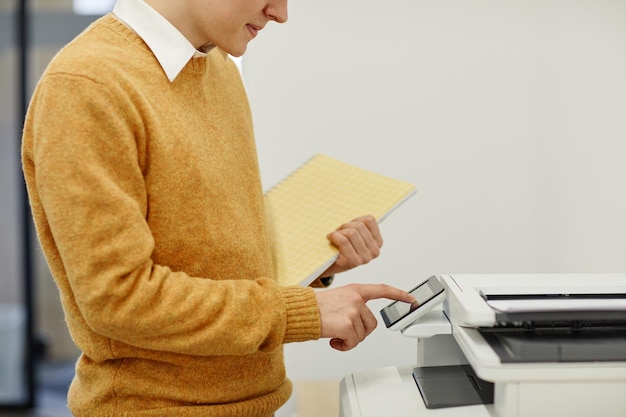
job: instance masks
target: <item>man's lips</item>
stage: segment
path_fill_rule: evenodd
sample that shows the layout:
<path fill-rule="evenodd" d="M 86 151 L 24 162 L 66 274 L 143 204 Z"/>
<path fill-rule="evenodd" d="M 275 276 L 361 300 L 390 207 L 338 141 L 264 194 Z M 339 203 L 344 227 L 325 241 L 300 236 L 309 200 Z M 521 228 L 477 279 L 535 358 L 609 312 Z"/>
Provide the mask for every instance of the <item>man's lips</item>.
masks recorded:
<path fill-rule="evenodd" d="M 257 36 L 258 32 L 263 28 L 258 26 L 248 24 L 247 27 L 253 38 Z"/>

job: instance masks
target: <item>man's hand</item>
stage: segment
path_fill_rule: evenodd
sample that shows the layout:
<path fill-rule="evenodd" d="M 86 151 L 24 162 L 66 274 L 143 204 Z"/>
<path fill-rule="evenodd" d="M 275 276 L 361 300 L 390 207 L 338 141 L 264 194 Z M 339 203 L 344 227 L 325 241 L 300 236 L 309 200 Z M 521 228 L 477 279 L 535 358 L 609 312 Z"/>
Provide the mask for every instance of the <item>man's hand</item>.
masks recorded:
<path fill-rule="evenodd" d="M 384 298 L 412 303 L 416 299 L 407 292 L 384 284 L 350 284 L 345 286 L 317 292 L 316 294 L 321 316 L 321 338 L 330 338 L 330 346 L 337 350 L 346 351 L 355 347 L 367 337 L 377 326 L 377 321 L 370 309 L 366 306 L 366 302 L 373 299 Z"/>
<path fill-rule="evenodd" d="M 337 229 L 326 236 L 339 250 L 339 256 L 335 263 L 328 268 L 321 276 L 330 276 L 356 267 L 365 264 L 378 257 L 383 243 L 382 237 L 376 219 L 372 216 L 368 215 L 354 219 L 352 221 L 342 225 Z"/>

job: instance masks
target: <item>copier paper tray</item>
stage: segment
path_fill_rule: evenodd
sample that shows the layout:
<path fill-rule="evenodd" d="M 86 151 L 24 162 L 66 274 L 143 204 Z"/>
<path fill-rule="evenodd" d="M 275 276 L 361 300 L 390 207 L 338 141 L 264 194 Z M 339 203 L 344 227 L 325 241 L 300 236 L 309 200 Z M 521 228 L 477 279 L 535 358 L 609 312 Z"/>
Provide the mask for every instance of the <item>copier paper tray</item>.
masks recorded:
<path fill-rule="evenodd" d="M 578 362 L 601 361 L 626 361 L 626 294 L 533 294 L 531 295 L 482 295 L 488 305 L 496 311 L 497 326 L 486 328 L 479 328 L 480 333 L 498 355 L 503 363 L 522 362 Z"/>
<path fill-rule="evenodd" d="M 626 361 L 626 330 L 576 330 L 568 331 L 563 329 L 559 330 L 521 330 L 489 328 L 487 329 L 478 329 L 482 336 L 486 340 L 503 363 L 556 362 L 587 362 L 610 361 Z"/>

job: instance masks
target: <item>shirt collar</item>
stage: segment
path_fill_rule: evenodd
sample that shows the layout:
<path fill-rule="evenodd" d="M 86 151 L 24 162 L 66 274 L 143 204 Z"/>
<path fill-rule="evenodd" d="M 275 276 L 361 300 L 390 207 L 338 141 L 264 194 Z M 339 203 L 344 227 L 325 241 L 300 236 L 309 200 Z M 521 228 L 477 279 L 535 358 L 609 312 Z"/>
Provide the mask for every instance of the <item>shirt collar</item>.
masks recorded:
<path fill-rule="evenodd" d="M 212 47 L 206 48 L 205 52 L 198 51 L 180 31 L 166 19 L 142 0 L 117 0 L 112 13 L 140 36 L 154 54 L 171 83 L 192 58 L 205 57 Z"/>

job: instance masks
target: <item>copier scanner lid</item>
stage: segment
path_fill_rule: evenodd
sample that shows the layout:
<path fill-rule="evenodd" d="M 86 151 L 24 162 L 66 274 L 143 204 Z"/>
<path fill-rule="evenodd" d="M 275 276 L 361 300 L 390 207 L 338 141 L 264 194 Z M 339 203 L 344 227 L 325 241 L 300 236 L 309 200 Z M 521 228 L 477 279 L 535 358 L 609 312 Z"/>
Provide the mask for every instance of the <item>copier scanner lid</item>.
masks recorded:
<path fill-rule="evenodd" d="M 532 322 L 540 324 L 574 322 L 578 323 L 599 322 L 626 325 L 626 274 L 449 274 L 440 276 L 442 282 L 446 288 L 448 295 L 444 305 L 444 310 L 449 319 L 458 325 L 466 327 L 485 327 L 527 325 Z"/>

